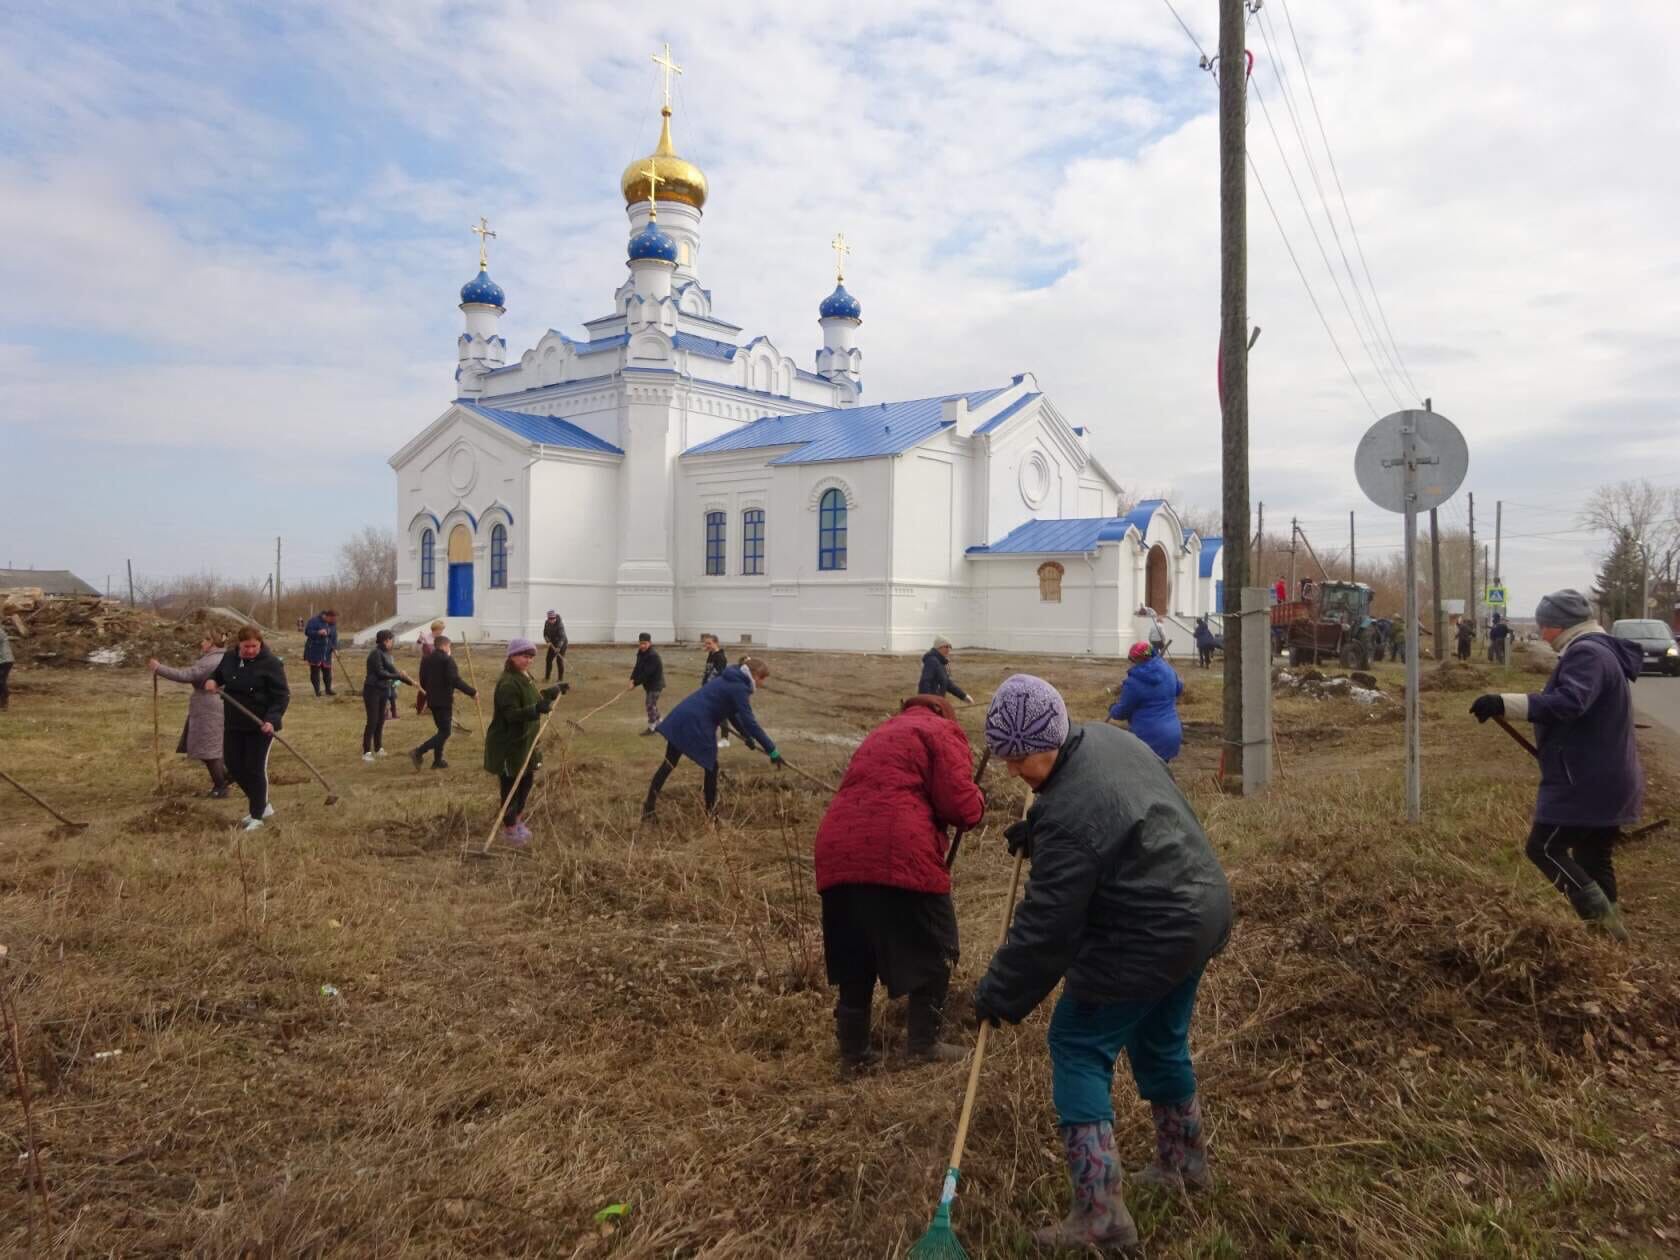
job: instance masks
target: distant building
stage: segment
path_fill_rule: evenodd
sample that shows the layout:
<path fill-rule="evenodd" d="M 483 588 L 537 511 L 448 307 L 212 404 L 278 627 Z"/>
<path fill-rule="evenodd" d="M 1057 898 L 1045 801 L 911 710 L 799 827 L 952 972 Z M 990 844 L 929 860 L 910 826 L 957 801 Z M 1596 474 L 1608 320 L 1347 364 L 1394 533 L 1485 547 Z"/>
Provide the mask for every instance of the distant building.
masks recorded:
<path fill-rule="evenodd" d="M 40 588 L 47 596 L 97 596 L 102 593 L 95 587 L 66 570 L 12 569 L 0 569 L 0 590 L 18 588 Z"/>

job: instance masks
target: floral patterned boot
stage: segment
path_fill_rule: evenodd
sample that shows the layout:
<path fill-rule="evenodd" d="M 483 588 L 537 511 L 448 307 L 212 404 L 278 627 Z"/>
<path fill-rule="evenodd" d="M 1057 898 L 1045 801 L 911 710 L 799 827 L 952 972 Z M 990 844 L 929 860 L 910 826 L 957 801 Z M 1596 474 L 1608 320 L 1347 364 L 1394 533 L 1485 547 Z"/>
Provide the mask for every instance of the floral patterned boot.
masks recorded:
<path fill-rule="evenodd" d="M 1061 1130 L 1072 1183 L 1072 1201 L 1068 1215 L 1059 1225 L 1035 1231 L 1034 1238 L 1043 1247 L 1120 1249 L 1135 1246 L 1139 1235 L 1122 1196 L 1123 1173 L 1114 1151 L 1112 1123 L 1106 1121 L 1062 1126 Z"/>
<path fill-rule="evenodd" d="M 1172 1189 L 1184 1187 L 1206 1188 L 1211 1182 L 1198 1097 L 1194 1095 L 1181 1104 L 1152 1104 L 1152 1114 L 1155 1126 L 1157 1151 L 1155 1160 L 1136 1174 L 1135 1180 L 1142 1184 Z"/>

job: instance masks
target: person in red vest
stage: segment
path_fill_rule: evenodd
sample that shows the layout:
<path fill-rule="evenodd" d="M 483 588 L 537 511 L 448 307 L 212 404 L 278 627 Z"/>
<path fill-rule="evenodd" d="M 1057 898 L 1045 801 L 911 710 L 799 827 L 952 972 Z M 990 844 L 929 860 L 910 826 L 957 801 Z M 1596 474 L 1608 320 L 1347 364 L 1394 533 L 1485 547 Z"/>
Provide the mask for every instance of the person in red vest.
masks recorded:
<path fill-rule="evenodd" d="M 1274 588 L 1274 594 L 1275 602 L 1280 604 L 1287 602 L 1288 596 L 1286 579 L 1280 574 L 1276 580 Z"/>
<path fill-rule="evenodd" d="M 878 1058 L 871 1045 L 871 1003 L 878 980 L 892 999 L 908 994 L 907 1053 L 914 1061 L 960 1060 L 967 1052 L 939 1041 L 945 1001 L 958 952 L 958 932 L 946 862 L 949 828 L 972 829 L 984 817 L 985 798 L 972 779 L 971 749 L 950 702 L 942 696 L 918 695 L 902 702 L 901 712 L 872 731 L 857 749 L 819 827 L 815 842 L 815 882 L 821 898 L 827 979 L 839 989 L 834 1022 L 843 1074 L 870 1067 Z"/>

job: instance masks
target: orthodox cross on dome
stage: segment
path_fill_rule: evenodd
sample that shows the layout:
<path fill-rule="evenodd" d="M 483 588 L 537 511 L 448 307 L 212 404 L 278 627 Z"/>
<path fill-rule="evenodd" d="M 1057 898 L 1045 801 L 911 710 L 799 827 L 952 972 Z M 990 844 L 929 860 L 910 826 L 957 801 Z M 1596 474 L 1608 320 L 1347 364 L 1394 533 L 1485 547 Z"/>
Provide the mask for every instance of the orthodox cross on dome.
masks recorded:
<path fill-rule="evenodd" d="M 650 59 L 662 69 L 664 100 L 664 109 L 668 114 L 671 108 L 671 94 L 673 75 L 681 75 L 684 69 L 675 62 L 671 55 L 669 43 L 663 45 L 663 54 L 654 54 Z"/>
<path fill-rule="evenodd" d="M 836 273 L 837 283 L 843 282 L 844 257 L 851 252 L 851 247 L 847 244 L 843 232 L 836 234 L 831 243 L 831 247 L 834 251 L 836 256 Z"/>
<path fill-rule="evenodd" d="M 650 223 L 657 219 L 657 186 L 662 180 L 654 160 L 650 157 L 646 168 L 638 173 L 648 180 L 649 218 Z"/>
<path fill-rule="evenodd" d="M 470 226 L 470 231 L 479 236 L 481 241 L 480 252 L 480 267 L 481 271 L 487 270 L 487 240 L 497 238 L 497 233 L 489 228 L 487 218 L 481 216 L 478 224 Z"/>

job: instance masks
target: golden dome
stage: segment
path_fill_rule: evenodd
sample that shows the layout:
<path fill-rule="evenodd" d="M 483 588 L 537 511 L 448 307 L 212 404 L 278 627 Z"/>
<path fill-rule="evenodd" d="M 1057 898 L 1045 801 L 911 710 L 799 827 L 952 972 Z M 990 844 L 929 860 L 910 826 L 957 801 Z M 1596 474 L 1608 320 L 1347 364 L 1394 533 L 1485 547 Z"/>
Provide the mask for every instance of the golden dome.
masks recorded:
<path fill-rule="evenodd" d="M 627 206 L 649 200 L 647 169 L 651 161 L 658 175 L 657 200 L 683 203 L 699 209 L 703 208 L 707 195 L 707 181 L 700 168 L 676 154 L 671 140 L 670 125 L 671 109 L 667 106 L 662 109 L 662 125 L 660 137 L 654 153 L 648 157 L 637 159 L 626 167 L 621 178 L 621 187 Z"/>

